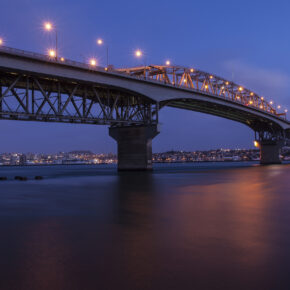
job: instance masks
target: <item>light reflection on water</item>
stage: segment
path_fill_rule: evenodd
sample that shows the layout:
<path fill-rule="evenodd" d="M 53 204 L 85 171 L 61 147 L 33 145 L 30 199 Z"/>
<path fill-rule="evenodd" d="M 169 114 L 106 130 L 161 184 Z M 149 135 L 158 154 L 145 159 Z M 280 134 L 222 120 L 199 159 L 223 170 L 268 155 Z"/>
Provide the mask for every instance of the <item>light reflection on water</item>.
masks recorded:
<path fill-rule="evenodd" d="M 214 164 L 158 165 L 153 173 L 117 173 L 114 167 L 100 166 L 76 166 L 32 168 L 0 168 L 0 175 L 9 177 L 10 181 L 0 183 L 0 269 L 0 289 L 226 289 L 289 289 L 290 252 L 289 248 L 290 236 L 290 165 L 260 167 L 247 164 Z M 29 182 L 12 181 L 13 174 L 31 177 Z M 41 181 L 32 180 L 33 175 L 44 175 L 45 179 Z"/>

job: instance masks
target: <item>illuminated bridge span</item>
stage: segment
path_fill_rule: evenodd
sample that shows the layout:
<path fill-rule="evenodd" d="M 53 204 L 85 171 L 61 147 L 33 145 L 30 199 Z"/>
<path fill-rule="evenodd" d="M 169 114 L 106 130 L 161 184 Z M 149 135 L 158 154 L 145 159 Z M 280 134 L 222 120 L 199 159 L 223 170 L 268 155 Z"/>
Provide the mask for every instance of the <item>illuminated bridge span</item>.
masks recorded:
<path fill-rule="evenodd" d="M 57 122 L 110 125 L 109 133 L 118 143 L 118 149 L 119 169 L 152 169 L 152 139 L 159 133 L 158 126 L 158 113 L 161 108 L 168 106 L 211 114 L 243 123 L 254 130 L 256 140 L 260 143 L 261 155 L 261 163 L 279 163 L 279 149 L 290 140 L 290 123 L 286 118 L 286 114 L 278 112 L 272 104 L 257 94 L 241 86 L 211 74 L 190 68 L 174 66 L 163 66 L 153 65 L 141 67 L 120 69 L 98 67 L 63 59 L 48 58 L 47 56 L 4 47 L 0 47 L 0 119 L 51 122 Z"/>

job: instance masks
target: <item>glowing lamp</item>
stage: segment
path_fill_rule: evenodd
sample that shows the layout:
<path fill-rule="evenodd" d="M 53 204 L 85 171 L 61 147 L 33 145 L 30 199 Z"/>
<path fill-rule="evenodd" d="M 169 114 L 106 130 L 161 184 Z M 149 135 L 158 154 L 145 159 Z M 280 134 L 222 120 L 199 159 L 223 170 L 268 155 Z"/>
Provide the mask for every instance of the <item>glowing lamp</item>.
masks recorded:
<path fill-rule="evenodd" d="M 51 50 L 48 51 L 48 55 L 51 57 L 56 57 L 56 51 L 51 49 Z"/>
<path fill-rule="evenodd" d="M 51 23 L 49 22 L 45 22 L 44 25 L 44 29 L 48 31 L 52 30 L 52 28 L 53 28 Z"/>
<path fill-rule="evenodd" d="M 141 57 L 142 55 L 142 51 L 141 50 L 137 50 L 135 53 L 136 58 L 137 57 Z"/>
<path fill-rule="evenodd" d="M 257 148 L 259 148 L 259 146 L 260 146 L 258 141 L 256 139 L 254 142 L 254 146 Z"/>
<path fill-rule="evenodd" d="M 89 62 L 91 66 L 96 66 L 97 65 L 97 61 L 94 59 L 90 59 L 90 62 Z"/>

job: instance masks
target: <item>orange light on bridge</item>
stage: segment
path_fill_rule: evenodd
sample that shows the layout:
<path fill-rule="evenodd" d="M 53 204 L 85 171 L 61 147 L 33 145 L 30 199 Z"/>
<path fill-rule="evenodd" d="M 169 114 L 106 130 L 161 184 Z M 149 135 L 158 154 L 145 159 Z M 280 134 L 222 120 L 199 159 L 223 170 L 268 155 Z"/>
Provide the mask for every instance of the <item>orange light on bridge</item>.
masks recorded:
<path fill-rule="evenodd" d="M 264 99 L 264 97 L 261 97 L 262 102 Z"/>
<path fill-rule="evenodd" d="M 239 91 L 243 91 L 243 87 L 239 87 Z"/>
<path fill-rule="evenodd" d="M 205 89 L 208 89 L 208 85 L 205 85 Z"/>
<path fill-rule="evenodd" d="M 52 49 L 51 48 L 48 52 L 48 55 L 53 58 L 57 57 L 56 56 L 56 51 Z"/>
<path fill-rule="evenodd" d="M 253 101 L 249 101 L 249 104 L 253 104 Z"/>
<path fill-rule="evenodd" d="M 143 55 L 142 51 L 138 49 L 138 50 L 135 51 L 135 56 L 137 57 L 141 57 Z"/>
<path fill-rule="evenodd" d="M 1 47 L 4 43 L 3 39 L 1 37 L 0 39 L 0 45 Z"/>
<path fill-rule="evenodd" d="M 230 85 L 229 84 L 228 80 L 227 82 L 225 82 L 226 85 Z"/>
<path fill-rule="evenodd" d="M 52 24 L 49 22 L 45 22 L 44 25 L 44 29 L 48 31 L 51 31 L 53 28 Z"/>
<path fill-rule="evenodd" d="M 191 67 L 190 72 L 194 72 L 194 69 L 192 68 Z"/>
<path fill-rule="evenodd" d="M 251 91 L 250 96 L 253 96 L 255 94 L 252 92 Z"/>
<path fill-rule="evenodd" d="M 97 63 L 96 59 L 92 58 L 92 60 L 91 58 L 89 62 L 91 66 L 96 66 L 97 64 Z"/>
<path fill-rule="evenodd" d="M 279 109 L 282 107 L 279 105 L 276 107 Z"/>
<path fill-rule="evenodd" d="M 260 105 L 260 109 L 263 109 L 263 105 Z"/>
<path fill-rule="evenodd" d="M 256 140 L 254 142 L 254 146 L 257 148 L 261 147 L 260 146 L 259 142 Z"/>
<path fill-rule="evenodd" d="M 64 62 L 65 60 L 62 56 L 60 59 L 61 62 Z"/>
<path fill-rule="evenodd" d="M 212 75 L 208 78 L 213 79 L 213 76 Z"/>
<path fill-rule="evenodd" d="M 270 101 L 270 105 L 273 105 L 273 101 Z"/>
<path fill-rule="evenodd" d="M 166 62 L 167 67 L 168 66 L 170 65 L 170 61 L 168 59 Z"/>

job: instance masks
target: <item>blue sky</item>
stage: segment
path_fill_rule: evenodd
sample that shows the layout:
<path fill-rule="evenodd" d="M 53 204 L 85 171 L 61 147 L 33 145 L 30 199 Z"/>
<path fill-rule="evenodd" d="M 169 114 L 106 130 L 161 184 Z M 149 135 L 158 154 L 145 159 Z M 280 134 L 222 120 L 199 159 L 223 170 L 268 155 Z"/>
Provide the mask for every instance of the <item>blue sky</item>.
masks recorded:
<path fill-rule="evenodd" d="M 43 53 L 53 44 L 53 40 L 42 29 L 43 21 L 48 20 L 56 24 L 59 34 L 60 53 L 67 58 L 78 60 L 87 59 L 91 56 L 96 56 L 101 64 L 105 65 L 105 49 L 96 46 L 96 38 L 101 37 L 109 45 L 110 63 L 119 67 L 139 65 L 138 60 L 133 57 L 133 50 L 140 48 L 146 52 L 148 63 L 163 64 L 169 58 L 173 64 L 192 66 L 225 77 L 251 89 L 286 108 L 290 108 L 289 92 L 290 86 L 290 38 L 289 34 L 290 20 L 289 15 L 290 3 L 286 1 L 248 1 L 228 1 L 224 0 L 192 1 L 154 0 L 140 1 L 122 0 L 124 1 L 62 0 L 48 0 L 44 1 L 34 0 L 1 0 L 0 37 L 4 38 L 7 46 Z M 254 133 L 244 125 L 220 118 L 189 111 L 167 108 L 160 111 L 161 132 L 153 141 L 153 152 L 175 149 L 193 150 L 225 147 L 240 148 L 252 147 Z M 98 152 L 116 152 L 116 144 L 108 135 L 108 128 L 104 126 L 74 125 L 39 123 L 30 123 L 15 121 L 0 121 L 1 138 L 0 151 L 39 152 L 53 152 L 61 150 L 88 149 Z"/>

